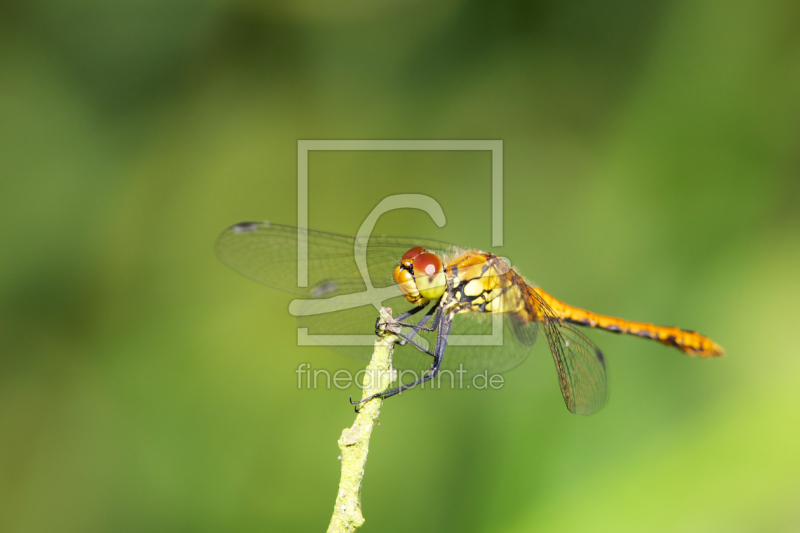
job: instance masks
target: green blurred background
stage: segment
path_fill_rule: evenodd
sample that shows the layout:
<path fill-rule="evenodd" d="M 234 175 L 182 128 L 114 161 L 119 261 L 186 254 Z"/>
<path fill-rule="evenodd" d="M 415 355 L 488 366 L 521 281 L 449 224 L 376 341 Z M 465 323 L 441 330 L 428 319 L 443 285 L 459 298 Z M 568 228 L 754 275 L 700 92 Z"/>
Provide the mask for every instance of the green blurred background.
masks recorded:
<path fill-rule="evenodd" d="M 228 224 L 253 219 L 293 224 L 296 219 L 296 144 L 298 139 L 503 139 L 505 173 L 505 246 L 494 251 L 511 257 L 523 274 L 567 302 L 603 313 L 701 330 L 728 349 L 722 360 L 696 360 L 654 343 L 590 331 L 608 357 L 611 394 L 607 408 L 592 417 L 573 416 L 563 407 L 551 358 L 543 345 L 495 391 L 417 390 L 386 403 L 374 437 L 363 488 L 364 531 L 683 531 L 800 531 L 800 359 L 796 339 L 800 275 L 800 5 L 794 0 L 513 2 L 257 2 L 249 0 L 29 2 L 0 3 L 0 247 L 0 530 L 11 532 L 322 531 L 330 518 L 339 476 L 337 437 L 354 418 L 344 390 L 296 390 L 297 365 L 358 370 L 360 364 L 323 348 L 297 347 L 289 296 L 249 282 L 214 257 L 214 239 Z M 310 161 L 310 227 L 349 234 L 387 193 L 424 193 L 440 201 L 448 220 L 441 230 L 417 210 L 383 216 L 378 232 L 427 236 L 476 247 L 491 247 L 489 153 L 312 153 Z"/>

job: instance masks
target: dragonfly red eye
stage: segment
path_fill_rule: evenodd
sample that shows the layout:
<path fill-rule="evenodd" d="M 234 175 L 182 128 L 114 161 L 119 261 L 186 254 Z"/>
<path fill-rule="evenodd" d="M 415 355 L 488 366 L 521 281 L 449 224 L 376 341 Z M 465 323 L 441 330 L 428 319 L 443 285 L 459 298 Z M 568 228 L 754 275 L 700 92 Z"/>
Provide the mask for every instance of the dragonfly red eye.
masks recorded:
<path fill-rule="evenodd" d="M 419 255 L 424 252 L 425 248 L 421 246 L 410 249 L 402 256 L 402 260 L 412 260 Z"/>
<path fill-rule="evenodd" d="M 425 299 L 433 301 L 441 297 L 445 290 L 446 286 L 446 278 L 442 266 L 441 260 L 434 254 L 427 252 L 423 252 L 416 256 L 413 261 L 413 270 L 415 282 L 420 295 Z"/>
<path fill-rule="evenodd" d="M 415 256 L 413 263 L 415 276 L 418 276 L 422 274 L 427 275 L 430 279 L 442 271 L 442 264 L 440 260 L 435 254 L 424 252 Z"/>

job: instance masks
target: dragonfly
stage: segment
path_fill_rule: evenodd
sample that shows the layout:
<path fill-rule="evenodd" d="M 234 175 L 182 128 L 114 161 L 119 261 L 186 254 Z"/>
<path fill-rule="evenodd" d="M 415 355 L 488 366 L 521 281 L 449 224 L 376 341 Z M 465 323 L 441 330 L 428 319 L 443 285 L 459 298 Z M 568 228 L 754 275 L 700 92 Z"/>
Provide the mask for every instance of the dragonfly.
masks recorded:
<path fill-rule="evenodd" d="M 300 326 L 327 335 L 373 335 L 385 325 L 376 323 L 380 306 L 406 309 L 395 318 L 394 330 L 402 344 L 415 349 L 397 350 L 392 359 L 395 369 L 421 370 L 418 378 L 353 404 L 379 397 L 385 399 L 432 380 L 442 373 L 460 377 L 506 372 L 524 362 L 542 332 L 554 360 L 560 389 L 568 411 L 578 414 L 591 414 L 605 406 L 607 395 L 606 361 L 602 351 L 578 328 L 588 328 L 653 340 L 689 355 L 710 358 L 724 355 L 723 347 L 695 331 L 606 316 L 566 304 L 525 279 L 502 257 L 483 251 L 429 239 L 379 236 L 355 237 L 265 222 L 243 222 L 230 227 L 219 236 L 216 247 L 219 258 L 234 270 L 268 286 L 289 293 L 326 312 L 300 313 Z M 366 360 L 371 356 L 371 343 L 339 344 L 333 348 Z M 305 286 L 298 286 L 298 246 L 304 250 Z"/>

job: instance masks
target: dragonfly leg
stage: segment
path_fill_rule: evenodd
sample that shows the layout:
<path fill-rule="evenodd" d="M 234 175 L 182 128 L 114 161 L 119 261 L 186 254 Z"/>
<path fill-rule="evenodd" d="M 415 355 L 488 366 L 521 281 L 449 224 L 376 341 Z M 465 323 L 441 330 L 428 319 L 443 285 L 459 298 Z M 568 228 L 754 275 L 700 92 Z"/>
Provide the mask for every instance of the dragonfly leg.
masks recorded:
<path fill-rule="evenodd" d="M 400 333 L 395 333 L 401 338 L 400 345 L 410 344 L 423 352 L 436 358 L 436 355 L 423 347 L 412 339 L 419 331 L 434 331 L 439 329 L 443 314 L 441 308 L 437 308 L 435 314 L 432 314 L 433 309 L 421 320 L 419 324 L 410 324 L 406 326 L 412 328 L 412 331 L 407 335 Z M 425 323 L 433 315 L 433 324 L 429 327 L 424 327 Z"/>
<path fill-rule="evenodd" d="M 415 337 L 420 330 L 420 326 L 424 326 L 430 318 L 430 315 L 425 315 L 427 316 L 423 317 L 416 326 L 412 326 L 412 329 L 409 334 L 398 343 L 399 345 L 403 346 L 410 343 L 412 338 Z"/>
<path fill-rule="evenodd" d="M 435 331 L 439 326 L 442 315 L 442 311 L 441 307 L 432 307 L 429 311 L 417 324 L 401 322 L 396 321 L 391 324 L 383 323 L 379 322 L 380 318 L 376 322 L 376 334 L 380 335 L 382 328 L 388 325 L 396 325 L 410 328 L 412 331 L 407 335 L 397 332 L 394 333 L 402 340 L 398 344 L 403 345 L 410 344 L 420 350 L 429 355 L 435 355 L 411 339 L 421 331 Z M 402 315 L 398 316 L 398 319 L 406 318 L 420 311 L 424 307 L 417 307 Z M 431 327 L 425 326 L 432 316 L 433 320 Z"/>
<path fill-rule="evenodd" d="M 409 339 L 413 338 L 425 325 L 431 317 L 431 314 L 427 314 L 415 325 L 411 324 L 407 325 L 400 323 L 406 327 L 410 327 L 412 330 L 407 337 Z M 405 340 L 401 340 L 400 345 L 404 345 L 408 342 Z"/>
<path fill-rule="evenodd" d="M 421 331 L 434 331 L 438 329 L 440 320 L 442 315 L 442 309 L 439 307 L 432 307 L 429 311 L 417 324 L 395 321 L 393 325 L 398 325 L 402 327 L 409 327 L 412 331 L 406 336 L 400 335 L 402 338 L 400 345 L 405 345 L 416 335 Z M 377 322 L 376 325 L 376 334 L 380 335 L 381 327 L 384 327 L 389 324 Z M 432 318 L 433 316 L 433 321 L 431 327 L 426 327 L 427 322 Z"/>
<path fill-rule="evenodd" d="M 432 365 L 427 374 L 411 383 L 406 384 L 383 392 L 374 394 L 359 401 L 354 401 L 350 397 L 350 403 L 355 406 L 356 413 L 359 409 L 359 405 L 372 399 L 377 398 L 385 399 L 421 384 L 431 380 L 438 375 L 446 346 L 451 324 L 450 320 L 445 320 L 439 330 L 439 334 L 437 340 L 437 345 L 433 354 L 426 350 L 419 348 L 433 356 L 434 360 Z"/>
<path fill-rule="evenodd" d="M 379 396 L 384 400 L 390 397 L 421 384 L 431 380 L 437 376 L 441 367 L 442 357 L 435 357 L 434 362 L 426 375 L 415 381 L 373 396 Z"/>
<path fill-rule="evenodd" d="M 423 310 L 426 306 L 417 306 L 404 313 L 400 315 L 394 319 L 395 324 L 402 326 L 406 324 L 402 321 L 408 318 Z M 380 317 L 377 317 L 375 325 L 375 332 L 379 337 L 382 333 L 382 327 L 384 327 L 388 324 L 380 322 Z"/>
<path fill-rule="evenodd" d="M 394 321 L 400 322 L 416 314 L 424 309 L 426 307 L 423 305 L 412 308 L 411 310 L 410 310 L 396 317 Z"/>
<path fill-rule="evenodd" d="M 401 333 L 395 333 L 401 340 L 401 345 L 409 344 L 414 347 L 427 354 L 435 358 L 436 356 L 434 353 L 420 345 L 416 341 L 412 340 L 411 336 L 407 336 Z"/>
<path fill-rule="evenodd" d="M 350 401 L 351 405 L 356 405 L 355 411 L 358 412 L 360 404 L 376 398 L 385 399 L 433 379 L 438 374 L 441 363 L 441 357 L 434 356 L 434 362 L 431 368 L 426 375 L 410 383 L 379 393 L 374 394 L 358 401 L 353 401 L 351 396 Z"/>
<path fill-rule="evenodd" d="M 433 331 L 438 328 L 442 313 L 442 307 L 435 307 L 430 310 L 428 314 L 420 320 L 417 324 L 407 323 L 397 321 L 396 324 L 406 327 L 412 328 L 415 332 L 408 336 L 411 337 L 420 331 Z M 425 327 L 425 325 L 432 316 L 434 317 L 432 325 L 429 327 Z"/>

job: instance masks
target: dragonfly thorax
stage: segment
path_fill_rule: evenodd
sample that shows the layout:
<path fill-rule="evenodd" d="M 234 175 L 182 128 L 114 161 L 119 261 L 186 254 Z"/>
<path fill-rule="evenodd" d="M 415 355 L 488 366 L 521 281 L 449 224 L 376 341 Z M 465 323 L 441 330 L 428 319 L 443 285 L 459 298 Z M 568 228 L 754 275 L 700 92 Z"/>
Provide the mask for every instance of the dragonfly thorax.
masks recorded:
<path fill-rule="evenodd" d="M 415 247 L 404 254 L 399 264 L 394 271 L 394 278 L 407 300 L 417 306 L 426 304 L 441 297 L 446 287 L 446 278 L 441 259 L 434 254 L 429 252 L 423 247 Z"/>

